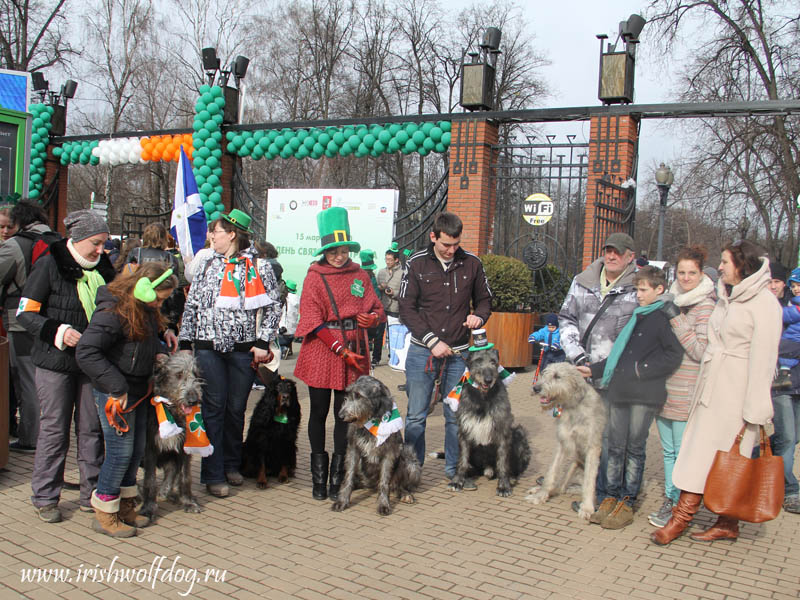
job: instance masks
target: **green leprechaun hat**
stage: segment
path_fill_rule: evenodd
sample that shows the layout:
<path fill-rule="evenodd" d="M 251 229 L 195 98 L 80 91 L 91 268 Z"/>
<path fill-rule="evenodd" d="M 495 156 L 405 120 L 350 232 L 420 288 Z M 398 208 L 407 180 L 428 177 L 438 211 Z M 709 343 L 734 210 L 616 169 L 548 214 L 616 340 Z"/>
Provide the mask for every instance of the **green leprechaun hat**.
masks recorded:
<path fill-rule="evenodd" d="M 239 209 L 232 209 L 227 215 L 223 215 L 221 217 L 239 229 L 251 234 L 253 233 L 250 227 L 251 221 L 251 217 Z"/>
<path fill-rule="evenodd" d="M 313 256 L 317 256 L 329 249 L 345 245 L 349 246 L 351 252 L 358 252 L 361 247 L 359 243 L 352 240 L 350 233 L 349 223 L 347 210 L 342 207 L 332 207 L 317 213 L 317 223 L 320 236 L 321 248 L 314 252 Z"/>
<path fill-rule="evenodd" d="M 398 242 L 395 241 L 391 243 L 390 248 L 386 251 L 388 252 L 399 253 L 399 246 Z"/>
<path fill-rule="evenodd" d="M 288 291 L 294 293 L 296 293 L 297 289 L 297 283 L 294 281 L 289 279 L 285 279 L 284 282 Z"/>
<path fill-rule="evenodd" d="M 370 249 L 365 249 L 360 251 L 360 259 L 362 268 L 368 270 L 376 270 L 377 266 L 375 263 L 375 258 L 376 252 Z"/>
<path fill-rule="evenodd" d="M 494 348 L 494 344 L 489 342 L 485 329 L 477 329 L 472 331 L 473 343 L 474 344 L 467 349 L 471 352 L 481 350 Z"/>

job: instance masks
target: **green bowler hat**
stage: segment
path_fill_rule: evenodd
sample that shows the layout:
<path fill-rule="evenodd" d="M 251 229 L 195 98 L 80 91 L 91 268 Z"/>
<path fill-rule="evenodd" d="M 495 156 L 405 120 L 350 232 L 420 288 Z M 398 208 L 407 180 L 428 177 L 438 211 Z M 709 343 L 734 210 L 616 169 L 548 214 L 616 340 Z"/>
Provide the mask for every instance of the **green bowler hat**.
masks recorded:
<path fill-rule="evenodd" d="M 376 270 L 377 266 L 375 263 L 375 251 L 369 249 L 365 249 L 360 251 L 360 259 L 362 268 L 368 270 Z"/>
<path fill-rule="evenodd" d="M 285 279 L 284 282 L 289 292 L 296 293 L 297 289 L 297 283 L 294 281 L 289 279 Z"/>
<path fill-rule="evenodd" d="M 313 256 L 317 256 L 327 250 L 341 246 L 349 246 L 351 252 L 358 252 L 361 247 L 359 243 L 354 241 L 351 237 L 347 210 L 342 207 L 332 207 L 317 213 L 317 223 L 320 236 L 321 248 L 314 252 Z"/>
<path fill-rule="evenodd" d="M 251 217 L 239 209 L 232 209 L 227 215 L 223 215 L 221 217 L 239 229 L 251 234 L 253 233 L 250 227 L 251 221 Z"/>

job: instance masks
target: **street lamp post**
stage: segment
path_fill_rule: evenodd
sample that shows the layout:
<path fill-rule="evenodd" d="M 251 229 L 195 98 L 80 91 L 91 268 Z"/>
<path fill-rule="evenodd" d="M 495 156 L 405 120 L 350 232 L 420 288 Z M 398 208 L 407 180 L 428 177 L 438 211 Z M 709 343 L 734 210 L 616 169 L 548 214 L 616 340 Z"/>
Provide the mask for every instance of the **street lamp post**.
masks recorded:
<path fill-rule="evenodd" d="M 663 239 L 667 200 L 670 188 L 674 180 L 674 176 L 670 168 L 661 163 L 655 174 L 656 184 L 658 188 L 660 196 L 659 219 L 657 254 L 657 261 L 663 261 Z"/>

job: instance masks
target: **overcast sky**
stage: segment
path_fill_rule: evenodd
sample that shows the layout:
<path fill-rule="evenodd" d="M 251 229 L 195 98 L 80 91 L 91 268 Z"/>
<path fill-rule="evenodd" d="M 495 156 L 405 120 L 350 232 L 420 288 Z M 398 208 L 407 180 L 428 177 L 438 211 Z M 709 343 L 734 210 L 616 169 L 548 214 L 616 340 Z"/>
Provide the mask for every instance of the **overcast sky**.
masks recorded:
<path fill-rule="evenodd" d="M 559 2 L 548 2 L 541 0 L 521 0 L 520 5 L 535 37 L 537 48 L 548 56 L 551 64 L 542 71 L 552 95 L 544 102 L 543 107 L 596 106 L 601 104 L 597 97 L 599 57 L 600 44 L 595 35 L 606 33 L 612 43 L 616 38 L 619 21 L 627 19 L 632 13 L 641 13 L 646 5 L 639 0 L 563 0 Z M 649 188 L 641 178 L 652 178 L 653 167 L 662 161 L 670 164 L 673 156 L 679 156 L 681 145 L 677 120 L 649 120 L 642 121 L 639 154 L 639 192 Z M 635 103 L 661 103 L 670 101 L 670 78 L 663 74 L 666 67 L 653 65 L 648 59 L 648 48 L 642 47 L 637 58 L 635 81 Z M 551 125 L 547 128 L 560 135 L 577 134 L 577 140 L 588 141 L 589 126 L 588 122 Z M 446 10 L 456 12 L 472 4 L 471 0 L 441 0 Z M 642 46 L 646 44 L 647 25 L 644 26 Z"/>

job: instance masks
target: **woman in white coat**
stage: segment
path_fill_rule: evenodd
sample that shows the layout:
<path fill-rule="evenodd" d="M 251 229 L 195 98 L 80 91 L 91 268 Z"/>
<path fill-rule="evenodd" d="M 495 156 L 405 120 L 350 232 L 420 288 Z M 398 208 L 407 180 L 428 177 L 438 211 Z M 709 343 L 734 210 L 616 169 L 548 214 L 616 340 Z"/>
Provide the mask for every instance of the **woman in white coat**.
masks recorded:
<path fill-rule="evenodd" d="M 770 387 L 774 372 L 782 326 L 782 313 L 777 301 L 767 286 L 770 281 L 769 263 L 762 249 L 745 239 L 724 246 L 719 270 L 721 274 L 717 289 L 719 300 L 709 320 L 707 348 L 703 358 L 685 432 L 673 473 L 673 484 L 682 491 L 668 523 L 650 536 L 654 543 L 664 545 L 678 537 L 688 526 L 701 504 L 706 480 L 717 450 L 729 451 L 743 424 L 748 424 L 740 446 L 741 454 L 749 457 L 758 438 L 759 425 L 763 425 L 773 416 Z M 709 530 L 691 535 L 692 539 L 702 541 L 738 538 L 738 520 L 721 516 Z"/>

